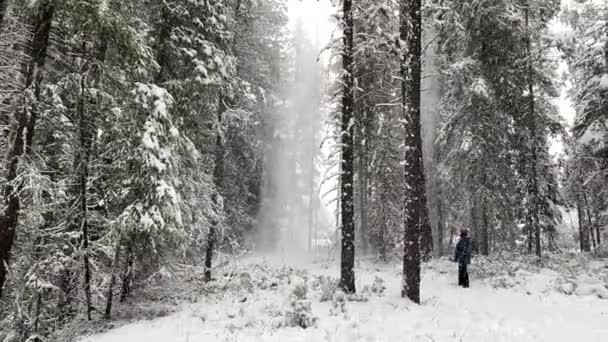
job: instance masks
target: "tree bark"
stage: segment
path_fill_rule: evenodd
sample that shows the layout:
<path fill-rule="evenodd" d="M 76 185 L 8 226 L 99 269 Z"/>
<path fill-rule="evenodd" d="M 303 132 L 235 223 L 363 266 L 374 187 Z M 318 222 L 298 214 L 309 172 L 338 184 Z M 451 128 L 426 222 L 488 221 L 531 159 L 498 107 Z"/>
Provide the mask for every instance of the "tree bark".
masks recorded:
<path fill-rule="evenodd" d="M 341 270 L 339 286 L 345 293 L 352 293 L 356 292 L 355 283 L 355 238 L 353 193 L 354 179 L 353 175 L 354 167 L 354 99 L 353 30 L 353 19 L 352 0 L 343 0 L 343 26 L 344 24 L 342 63 L 343 70 L 342 83 L 343 84 L 341 126 L 340 134 L 341 138 L 342 152 L 340 184 L 341 192 L 341 199 L 340 203 L 341 211 Z"/>
<path fill-rule="evenodd" d="M 87 86 L 86 73 L 81 76 L 80 91 L 81 91 L 77 106 L 77 110 L 79 123 L 79 137 L 78 168 L 78 183 L 79 183 L 81 240 L 84 266 L 84 286 L 88 320 L 91 320 L 92 305 L 91 302 L 91 289 L 90 282 L 91 278 L 90 265 L 88 252 L 89 244 L 87 215 L 88 217 L 87 198 L 87 187 L 89 171 L 89 162 L 92 144 L 93 134 L 91 128 L 91 123 L 89 118 L 87 118 L 86 107 L 86 90 Z"/>
<path fill-rule="evenodd" d="M 588 252 L 589 250 L 589 244 L 588 237 L 585 231 L 585 225 L 584 221 L 583 214 L 582 202 L 580 198 L 580 194 L 577 197 L 577 206 L 576 204 L 578 221 L 579 231 L 580 247 L 582 252 Z"/>
<path fill-rule="evenodd" d="M 33 142 L 37 112 L 33 110 L 28 117 L 27 109 L 28 105 L 25 103 L 14 111 L 17 126 L 13 136 L 13 140 L 8 148 L 7 169 L 6 183 L 4 189 L 4 210 L 0 217 L 0 298 L 2 294 L 2 289 L 6 281 L 8 266 L 21 206 L 19 194 L 23 186 L 22 184 L 13 184 L 18 176 L 18 167 L 21 156 L 25 153 L 30 153 Z M 55 8 L 52 1 L 47 0 L 40 3 L 37 14 L 34 20 L 34 32 L 29 53 L 29 61 L 25 68 L 25 80 L 24 89 L 26 90 L 33 86 L 35 95 L 40 94 L 40 85 L 42 81 L 42 72 L 45 62 L 50 32 Z M 26 133 L 25 141 L 23 133 Z"/>
<path fill-rule="evenodd" d="M 535 101 L 534 88 L 532 80 L 533 71 L 530 62 L 528 61 L 528 72 L 529 114 L 530 136 L 532 143 L 529 169 L 528 173 L 529 183 L 528 191 L 531 204 L 530 205 L 531 209 L 528 214 L 531 225 L 530 229 L 533 229 L 535 250 L 535 254 L 540 258 L 542 256 L 541 239 L 541 228 L 538 215 L 540 210 L 537 166 L 538 164 L 538 153 L 537 149 L 538 141 L 538 135 L 536 131 L 535 106 Z M 531 57 L 531 40 L 529 30 L 529 6 L 526 6 L 525 11 L 526 41 L 526 51 L 529 60 Z"/>
<path fill-rule="evenodd" d="M 127 249 L 125 257 L 125 264 L 124 269 L 122 275 L 122 287 L 121 292 L 120 301 L 123 302 L 130 296 L 131 290 L 133 272 L 134 258 L 134 254 L 133 243 L 134 237 L 130 235 L 127 242 Z"/>
<path fill-rule="evenodd" d="M 4 22 L 6 15 L 9 2 L 9 0 L 0 0 L 0 32 L 1 32 Z"/>
<path fill-rule="evenodd" d="M 315 210 L 315 183 L 314 179 L 315 161 L 315 136 L 314 125 L 311 125 L 311 151 L 310 149 L 311 156 L 310 160 L 309 177 L 309 192 L 308 215 L 308 253 L 312 252 L 313 248 L 313 231 L 315 230 L 314 226 Z"/>
<path fill-rule="evenodd" d="M 436 202 L 437 210 L 437 224 L 438 238 L 439 240 L 437 244 L 438 248 L 437 255 L 439 256 L 443 256 L 444 246 L 443 247 L 445 231 L 443 212 L 443 204 L 440 195 L 438 195 L 437 198 Z"/>
<path fill-rule="evenodd" d="M 221 134 L 222 116 L 226 109 L 223 95 L 220 93 L 218 100 L 217 127 L 215 153 L 215 164 L 213 174 L 214 183 L 216 188 L 216 192 L 213 196 L 213 201 L 216 208 L 219 208 L 220 204 L 220 193 L 223 184 L 224 164 L 224 153 L 225 153 Z M 217 242 L 217 227 L 219 222 L 214 221 L 211 224 L 208 234 L 206 250 L 204 281 L 208 283 L 212 278 L 211 274 L 212 262 L 215 246 Z"/>
<path fill-rule="evenodd" d="M 421 12 L 421 0 L 401 0 L 400 5 L 400 39 L 406 43 L 407 51 L 401 61 L 401 72 L 403 80 L 401 92 L 405 133 L 404 141 L 405 151 L 404 182 L 407 188 L 407 192 L 404 199 L 405 232 L 404 237 L 403 280 L 402 297 L 407 297 L 416 303 L 420 303 L 420 280 L 421 262 L 420 249 L 421 225 L 428 221 L 425 198 L 426 194 L 423 165 L 420 110 L 421 100 L 421 35 L 422 31 Z"/>
<path fill-rule="evenodd" d="M 487 207 L 484 202 L 484 204 L 482 204 L 482 221 L 480 244 L 481 254 L 487 256 L 489 255 L 489 222 L 487 212 Z"/>
<path fill-rule="evenodd" d="M 387 244 L 386 240 L 387 230 L 387 223 L 388 221 L 385 214 L 386 214 L 385 210 L 382 210 L 383 216 L 379 221 L 380 222 L 379 241 L 379 252 L 380 258 L 383 262 L 387 262 L 387 248 L 386 244 Z M 380 200 L 383 204 L 385 201 L 385 193 L 387 192 L 381 190 L 380 196 Z"/>
<path fill-rule="evenodd" d="M 430 223 L 430 219 L 426 195 L 421 196 L 421 206 L 422 212 L 421 216 L 420 233 L 421 234 L 420 241 L 421 256 L 423 260 L 428 260 L 432 257 L 433 253 L 433 242 L 432 227 Z M 422 177 L 424 178 L 424 173 L 422 173 Z M 425 195 L 426 193 L 426 186 L 425 188 Z"/>
<path fill-rule="evenodd" d="M 368 234 L 367 195 L 368 180 L 367 169 L 367 140 L 365 134 L 366 129 L 364 124 L 363 124 L 360 131 L 360 141 L 359 148 L 360 148 L 358 169 L 359 193 L 360 227 L 359 231 L 362 250 L 365 254 L 368 250 Z"/>
<path fill-rule="evenodd" d="M 120 238 L 116 244 L 116 245 L 114 254 L 110 279 L 106 296 L 106 303 L 104 315 L 104 319 L 111 319 L 111 313 L 113 301 L 113 297 L 114 293 L 113 288 L 115 284 L 116 278 L 115 274 L 117 269 L 120 258 L 121 240 L 120 242 Z"/>
<path fill-rule="evenodd" d="M 587 219 L 587 226 L 586 231 L 588 235 L 588 239 L 589 239 L 594 251 L 597 247 L 596 242 L 596 237 L 594 236 L 594 232 L 592 218 L 591 218 L 589 206 L 586 194 L 584 192 L 582 196 L 583 198 L 585 215 Z"/>
<path fill-rule="evenodd" d="M 601 237 L 600 226 L 597 215 L 596 218 L 596 223 L 595 227 L 596 231 L 596 236 L 597 246 L 601 246 L 601 241 L 602 241 Z"/>

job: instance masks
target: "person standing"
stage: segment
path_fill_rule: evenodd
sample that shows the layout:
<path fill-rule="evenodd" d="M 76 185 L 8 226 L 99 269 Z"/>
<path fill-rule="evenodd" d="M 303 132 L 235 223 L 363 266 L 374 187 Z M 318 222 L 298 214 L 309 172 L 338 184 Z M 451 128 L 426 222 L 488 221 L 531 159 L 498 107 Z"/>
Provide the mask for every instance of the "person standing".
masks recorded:
<path fill-rule="evenodd" d="M 455 252 L 455 256 L 454 261 L 458 263 L 458 285 L 468 289 L 469 283 L 468 266 L 471 260 L 471 241 L 469 235 L 468 229 L 462 229 L 460 233 L 460 239 L 456 246 Z"/>

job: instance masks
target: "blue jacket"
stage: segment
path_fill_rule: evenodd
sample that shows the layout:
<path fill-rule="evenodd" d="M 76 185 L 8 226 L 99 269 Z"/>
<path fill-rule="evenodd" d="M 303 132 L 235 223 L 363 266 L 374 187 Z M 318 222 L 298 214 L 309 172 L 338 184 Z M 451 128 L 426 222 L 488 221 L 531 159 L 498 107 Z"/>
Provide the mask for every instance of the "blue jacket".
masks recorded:
<path fill-rule="evenodd" d="M 466 237 L 468 238 L 461 238 L 456 247 L 455 254 L 455 259 L 453 259 L 461 265 L 465 265 L 470 264 L 471 258 L 471 242 L 470 238 Z"/>

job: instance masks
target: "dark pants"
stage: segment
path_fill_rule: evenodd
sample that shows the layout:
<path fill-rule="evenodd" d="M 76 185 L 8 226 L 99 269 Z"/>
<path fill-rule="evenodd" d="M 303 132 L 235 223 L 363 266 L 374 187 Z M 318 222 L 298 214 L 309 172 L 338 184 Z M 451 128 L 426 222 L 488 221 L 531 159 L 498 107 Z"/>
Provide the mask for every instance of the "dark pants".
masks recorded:
<path fill-rule="evenodd" d="M 458 278 L 458 285 L 468 289 L 469 286 L 469 277 L 468 273 L 467 264 L 463 263 L 459 263 Z"/>

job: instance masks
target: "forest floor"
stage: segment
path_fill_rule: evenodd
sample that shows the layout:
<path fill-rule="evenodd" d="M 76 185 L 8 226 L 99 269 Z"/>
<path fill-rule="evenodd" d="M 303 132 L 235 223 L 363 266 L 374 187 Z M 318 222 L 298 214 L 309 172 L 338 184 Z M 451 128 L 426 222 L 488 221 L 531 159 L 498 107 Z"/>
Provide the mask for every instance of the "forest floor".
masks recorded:
<path fill-rule="evenodd" d="M 608 260 L 561 256 L 550 257 L 540 265 L 523 258 L 515 260 L 502 257 L 476 259 L 473 264 L 471 289 L 457 287 L 456 266 L 446 259 L 434 260 L 423 265 L 422 304 L 418 305 L 400 297 L 401 267 L 398 262 L 386 265 L 363 261 L 356 268 L 358 295 L 349 297 L 335 290 L 335 280 L 338 273 L 337 262 L 301 263 L 299 267 L 291 268 L 259 258 L 250 258 L 224 266 L 215 283 L 201 290 L 203 294 L 192 303 L 178 305 L 172 314 L 159 318 L 132 322 L 99 334 L 80 338 L 79 342 L 173 342 L 236 341 L 240 342 L 329 341 L 434 341 L 507 342 L 546 341 L 608 341 Z M 191 284 L 197 284 L 198 277 L 190 272 Z"/>

